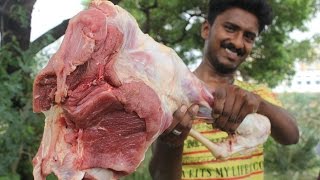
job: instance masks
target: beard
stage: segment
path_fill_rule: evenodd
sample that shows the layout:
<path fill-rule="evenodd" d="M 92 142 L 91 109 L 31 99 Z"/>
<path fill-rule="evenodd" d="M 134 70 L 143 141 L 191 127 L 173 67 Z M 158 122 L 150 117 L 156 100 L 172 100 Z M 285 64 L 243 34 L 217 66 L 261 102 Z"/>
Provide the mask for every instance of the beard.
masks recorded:
<path fill-rule="evenodd" d="M 222 74 L 230 74 L 234 73 L 237 69 L 237 67 L 228 67 L 226 66 L 222 63 L 217 60 L 212 61 L 211 63 L 215 68 L 216 71 Z"/>
<path fill-rule="evenodd" d="M 219 61 L 218 57 L 214 56 L 213 57 L 210 53 L 209 58 L 210 56 L 209 61 L 210 63 L 218 73 L 223 74 L 230 74 L 234 73 L 237 69 L 239 65 L 231 67 L 224 64 Z"/>

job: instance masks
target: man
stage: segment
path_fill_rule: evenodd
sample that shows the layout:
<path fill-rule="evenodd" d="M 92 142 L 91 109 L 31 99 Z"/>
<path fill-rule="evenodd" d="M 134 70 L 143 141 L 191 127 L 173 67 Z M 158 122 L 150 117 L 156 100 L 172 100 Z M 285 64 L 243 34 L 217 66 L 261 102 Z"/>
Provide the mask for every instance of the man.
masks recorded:
<path fill-rule="evenodd" d="M 212 141 L 218 142 L 226 138 L 230 133 L 234 133 L 237 128 L 241 123 L 245 116 L 251 113 L 258 113 L 268 117 L 271 123 L 271 136 L 278 142 L 286 145 L 298 143 L 299 133 L 293 118 L 282 108 L 269 90 L 263 87 L 234 80 L 236 71 L 240 64 L 243 63 L 250 53 L 257 37 L 264 29 L 266 25 L 270 25 L 272 20 L 271 9 L 268 5 L 265 0 L 212 0 L 209 4 L 208 19 L 202 24 L 201 35 L 205 41 L 202 61 L 198 68 L 193 73 L 211 88 L 215 89 L 214 97 L 215 101 L 212 114 L 215 122 L 212 126 L 201 121 L 192 119 L 199 109 L 198 105 L 193 105 L 190 107 L 183 105 L 174 113 L 174 121 L 169 129 L 173 131 L 162 134 L 154 144 L 152 149 L 153 155 L 149 166 L 151 175 L 154 179 L 167 180 L 180 179 L 263 179 L 263 147 L 258 147 L 256 151 L 249 155 L 245 155 L 237 154 L 226 160 L 218 160 L 211 156 L 209 151 L 195 140 L 187 136 L 192 126 Z"/>

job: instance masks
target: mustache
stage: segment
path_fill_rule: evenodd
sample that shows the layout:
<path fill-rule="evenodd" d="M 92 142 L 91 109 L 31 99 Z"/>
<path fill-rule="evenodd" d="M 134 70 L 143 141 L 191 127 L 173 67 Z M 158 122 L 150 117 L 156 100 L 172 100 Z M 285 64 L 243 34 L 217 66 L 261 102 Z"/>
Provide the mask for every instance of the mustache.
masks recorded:
<path fill-rule="evenodd" d="M 236 52 L 239 57 L 240 55 L 240 57 L 244 55 L 245 54 L 245 50 L 242 48 L 236 48 L 234 44 L 230 43 L 223 42 L 221 45 L 222 48 L 226 49 L 226 48 L 232 51 L 232 52 Z"/>

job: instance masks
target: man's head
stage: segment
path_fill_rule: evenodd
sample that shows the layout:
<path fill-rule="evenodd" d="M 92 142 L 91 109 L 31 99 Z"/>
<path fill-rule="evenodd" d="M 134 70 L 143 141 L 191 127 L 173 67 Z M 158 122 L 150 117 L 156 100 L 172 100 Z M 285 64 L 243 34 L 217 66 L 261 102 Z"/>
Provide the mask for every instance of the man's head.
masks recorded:
<path fill-rule="evenodd" d="M 257 17 L 259 24 L 259 33 L 263 31 L 267 25 L 270 25 L 272 21 L 273 17 L 271 8 L 267 2 L 266 0 L 210 0 L 209 5 L 207 17 L 208 22 L 212 25 L 218 15 L 225 11 L 231 8 L 239 8 L 251 13 Z"/>
<path fill-rule="evenodd" d="M 265 0 L 211 0 L 209 4 L 209 9 L 207 21 L 202 25 L 202 36 L 205 40 L 205 47 L 204 52 L 205 57 L 218 72 L 223 73 L 233 73 L 238 67 L 247 57 L 251 52 L 255 40 L 258 35 L 265 27 L 267 25 L 271 24 L 272 18 L 270 6 L 266 2 Z"/>

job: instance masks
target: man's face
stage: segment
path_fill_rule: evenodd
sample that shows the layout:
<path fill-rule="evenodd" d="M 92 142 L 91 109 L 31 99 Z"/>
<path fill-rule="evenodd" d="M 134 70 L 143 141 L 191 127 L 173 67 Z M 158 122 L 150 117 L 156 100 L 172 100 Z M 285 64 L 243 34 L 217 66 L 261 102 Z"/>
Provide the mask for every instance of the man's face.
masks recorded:
<path fill-rule="evenodd" d="M 215 69 L 217 71 L 224 74 L 233 73 L 238 67 L 247 58 L 251 51 L 258 33 L 259 24 L 256 16 L 246 11 L 239 8 L 231 8 L 218 15 L 215 20 L 211 27 L 208 22 L 204 22 L 202 29 L 202 36 L 205 40 L 205 46 L 204 50 L 205 60 L 209 61 L 210 63 Z"/>

